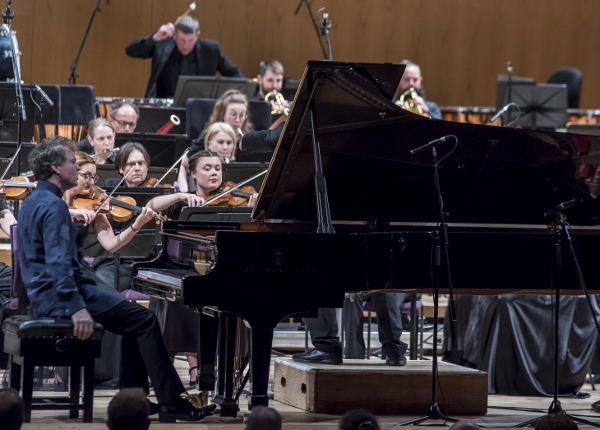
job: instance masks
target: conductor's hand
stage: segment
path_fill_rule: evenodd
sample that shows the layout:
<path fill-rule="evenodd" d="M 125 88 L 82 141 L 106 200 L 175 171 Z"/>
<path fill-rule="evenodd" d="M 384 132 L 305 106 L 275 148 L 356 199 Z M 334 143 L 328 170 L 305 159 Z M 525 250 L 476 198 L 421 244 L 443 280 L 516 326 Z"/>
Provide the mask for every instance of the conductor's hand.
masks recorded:
<path fill-rule="evenodd" d="M 180 200 L 186 203 L 188 207 L 200 207 L 204 205 L 205 201 L 204 199 L 200 197 L 195 194 L 185 193 L 179 193 L 180 195 Z"/>
<path fill-rule="evenodd" d="M 169 37 L 173 37 L 175 31 L 175 27 L 173 23 L 169 23 L 161 26 L 157 32 L 153 35 L 153 40 L 157 42 L 165 39 Z"/>
<path fill-rule="evenodd" d="M 82 309 L 74 313 L 71 318 L 73 322 L 73 329 L 74 335 L 77 339 L 84 340 L 89 338 L 93 332 L 93 325 L 94 321 L 89 313 L 86 308 L 82 308 Z"/>

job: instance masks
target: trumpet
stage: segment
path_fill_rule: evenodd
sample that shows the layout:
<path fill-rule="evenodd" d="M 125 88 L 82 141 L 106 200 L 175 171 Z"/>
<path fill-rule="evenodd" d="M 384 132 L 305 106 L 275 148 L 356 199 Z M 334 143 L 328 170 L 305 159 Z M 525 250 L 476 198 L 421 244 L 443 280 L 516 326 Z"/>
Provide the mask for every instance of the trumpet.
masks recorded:
<path fill-rule="evenodd" d="M 418 103 L 415 100 L 418 95 L 416 91 L 413 87 L 411 87 L 403 92 L 399 98 L 398 103 L 401 106 L 406 110 L 419 115 L 429 118 L 432 118 L 428 113 L 424 111 L 422 106 Z"/>
<path fill-rule="evenodd" d="M 283 114 L 288 115 L 289 111 L 287 107 L 287 103 L 284 97 L 281 93 L 276 90 L 274 90 L 265 95 L 265 102 L 271 103 L 272 110 L 270 114 Z"/>

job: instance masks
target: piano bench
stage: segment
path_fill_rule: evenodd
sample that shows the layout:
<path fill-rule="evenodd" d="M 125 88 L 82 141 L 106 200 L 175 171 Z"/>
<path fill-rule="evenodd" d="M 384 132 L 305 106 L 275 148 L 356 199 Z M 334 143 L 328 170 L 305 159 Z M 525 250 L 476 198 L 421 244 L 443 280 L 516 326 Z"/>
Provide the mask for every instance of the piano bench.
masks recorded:
<path fill-rule="evenodd" d="M 24 422 L 31 422 L 31 410 L 70 410 L 69 418 L 78 418 L 80 409 L 83 409 L 83 422 L 92 422 L 93 408 L 94 360 L 100 356 L 102 337 L 105 329 L 98 323 L 94 323 L 94 330 L 92 336 L 86 340 L 80 340 L 73 337 L 73 322 L 69 319 L 39 318 L 23 315 L 8 317 L 1 326 L 4 333 L 4 352 L 9 355 L 9 364 L 10 386 L 18 391 L 22 390 L 22 395 L 25 405 Z M 35 366 L 69 366 L 69 397 L 59 397 L 33 398 L 34 370 Z M 82 402 L 80 404 L 81 378 L 81 369 L 84 368 Z"/>

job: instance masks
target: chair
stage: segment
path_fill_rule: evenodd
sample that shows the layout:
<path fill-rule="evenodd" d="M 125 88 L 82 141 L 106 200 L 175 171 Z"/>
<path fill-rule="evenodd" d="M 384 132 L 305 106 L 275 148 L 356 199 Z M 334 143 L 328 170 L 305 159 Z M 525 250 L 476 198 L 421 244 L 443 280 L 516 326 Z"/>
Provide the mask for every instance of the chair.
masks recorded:
<path fill-rule="evenodd" d="M 582 74 L 580 70 L 575 68 L 560 68 L 553 73 L 548 80 L 547 83 L 556 84 L 567 84 L 568 100 L 568 108 L 573 109 L 579 108 L 579 104 L 582 80 Z"/>
<path fill-rule="evenodd" d="M 98 323 L 94 323 L 93 335 L 85 341 L 73 338 L 73 325 L 71 319 L 39 318 L 28 315 L 18 315 L 7 318 L 2 325 L 4 336 L 4 353 L 9 354 L 10 386 L 18 391 L 22 390 L 22 395 L 25 405 L 24 422 L 30 422 L 32 409 L 70 410 L 69 418 L 78 418 L 79 410 L 83 408 L 83 422 L 92 422 L 93 408 L 94 360 L 100 356 L 101 344 L 104 328 Z M 68 398 L 33 398 L 34 372 L 35 366 L 66 366 L 70 368 Z M 11 253 L 13 268 L 13 299 L 19 296 L 19 307 L 24 308 L 25 289 L 20 277 L 20 267 L 16 254 L 18 249 L 17 242 L 17 228 L 15 224 L 11 228 Z M 78 402 L 81 388 L 81 368 L 84 372 L 82 404 Z"/>

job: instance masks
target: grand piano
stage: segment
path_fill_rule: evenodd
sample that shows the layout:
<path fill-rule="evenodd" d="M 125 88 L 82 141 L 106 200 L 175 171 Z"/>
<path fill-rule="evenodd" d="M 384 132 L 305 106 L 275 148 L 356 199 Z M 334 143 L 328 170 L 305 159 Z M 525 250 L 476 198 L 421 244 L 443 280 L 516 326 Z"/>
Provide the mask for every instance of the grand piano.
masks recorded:
<path fill-rule="evenodd" d="M 274 326 L 287 315 L 315 316 L 318 307 L 341 307 L 346 291 L 365 291 L 368 282 L 380 284 L 393 277 L 395 290 L 430 291 L 432 237 L 439 231 L 439 203 L 434 181 L 431 150 L 411 155 L 410 150 L 445 135 L 456 136 L 438 146 L 440 185 L 449 222 L 451 274 L 456 293 L 540 292 L 549 291 L 551 231 L 544 213 L 566 200 L 576 200 L 567 213 L 573 226 L 573 239 L 589 289 L 600 290 L 600 280 L 593 251 L 598 244 L 600 157 L 600 141 L 596 137 L 431 120 L 405 111 L 390 102 L 405 66 L 388 64 L 309 62 L 250 220 L 176 220 L 163 223 L 163 253 L 152 262 L 134 263 L 134 285 L 142 292 L 189 306 L 239 315 L 251 329 L 250 356 L 252 387 L 250 406 L 268 404 L 267 388 Z M 564 262 L 562 277 L 576 280 L 572 263 Z M 579 292 L 578 282 L 562 282 L 564 291 Z"/>

